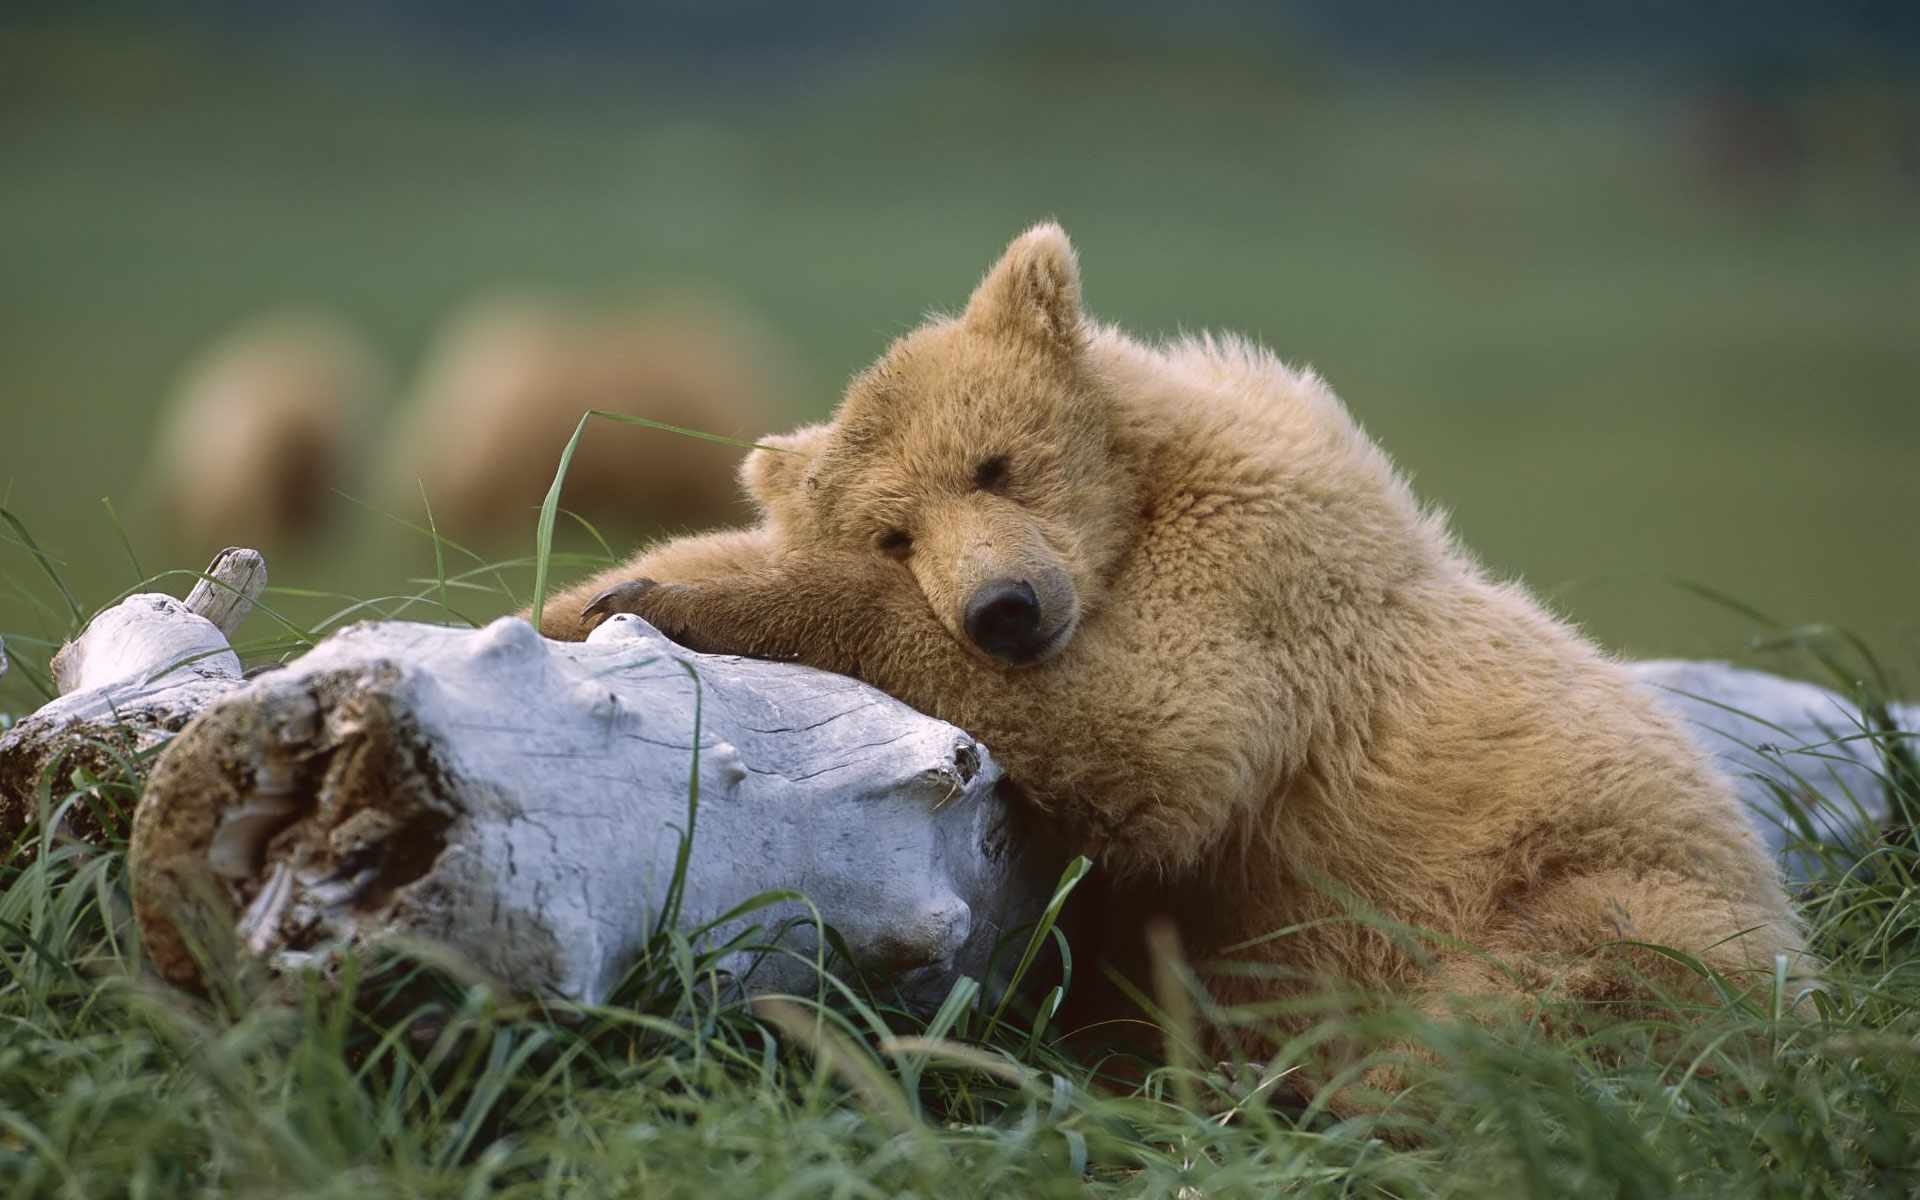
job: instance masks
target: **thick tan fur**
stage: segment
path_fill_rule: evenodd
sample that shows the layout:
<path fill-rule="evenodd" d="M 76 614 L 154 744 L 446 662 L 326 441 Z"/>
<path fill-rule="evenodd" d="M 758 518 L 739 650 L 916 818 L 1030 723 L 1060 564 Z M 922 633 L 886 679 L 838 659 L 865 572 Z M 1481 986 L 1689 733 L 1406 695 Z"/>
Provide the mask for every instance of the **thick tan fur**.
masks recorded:
<path fill-rule="evenodd" d="M 1210 970 L 1214 991 L 1229 1000 L 1276 999 L 1329 977 L 1430 997 L 1456 992 L 1625 1000 L 1685 974 L 1654 955 L 1588 952 L 1616 939 L 1662 944 L 1747 979 L 1798 949 L 1800 933 L 1769 856 L 1746 823 L 1730 785 L 1619 667 L 1515 585 L 1490 580 L 1408 487 L 1320 380 L 1237 338 L 1200 338 L 1152 348 L 1081 316 L 1076 258 L 1060 228 L 1043 224 L 1016 240 L 958 318 L 933 320 L 901 339 L 854 384 L 831 423 L 802 430 L 749 457 L 743 477 L 765 514 L 759 528 L 668 542 L 556 598 L 545 610 L 548 635 L 578 638 L 581 608 L 607 585 L 640 577 L 662 582 L 624 604 L 692 647 L 804 662 L 858 677 L 983 739 L 1075 848 L 1104 864 L 1121 913 L 1169 912 L 1196 963 L 1252 962 L 1255 971 Z M 1009 667 L 970 646 L 961 616 L 974 588 L 1009 573 L 1031 578 L 1058 644 L 1034 666 Z M 1344 915 L 1368 911 L 1475 947 L 1505 964 L 1434 941 L 1421 949 Z M 1236 944 L 1322 917 L 1334 919 L 1238 951 Z"/>

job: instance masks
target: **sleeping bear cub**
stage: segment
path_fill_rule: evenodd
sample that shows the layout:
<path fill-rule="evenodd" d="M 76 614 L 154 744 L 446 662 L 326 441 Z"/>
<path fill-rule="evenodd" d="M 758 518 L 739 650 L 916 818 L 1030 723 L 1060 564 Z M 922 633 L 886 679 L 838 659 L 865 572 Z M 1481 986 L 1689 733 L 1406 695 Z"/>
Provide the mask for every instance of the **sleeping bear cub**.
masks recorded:
<path fill-rule="evenodd" d="M 1146 345 L 1083 316 L 1076 256 L 1061 228 L 1044 223 L 1015 240 L 958 317 L 929 320 L 853 381 L 835 416 L 753 452 L 742 475 L 764 518 L 755 528 L 668 541 L 556 598 L 545 610 L 548 636 L 578 639 L 600 615 L 632 611 L 693 649 L 792 660 L 859 678 L 980 738 L 1073 849 L 1099 862 L 1117 898 L 1104 923 L 1164 914 L 1219 1000 L 1276 1001 L 1337 979 L 1430 1001 L 1460 993 L 1624 1002 L 1688 982 L 1669 959 L 1604 943 L 1645 942 L 1678 949 L 1738 981 L 1772 973 L 1776 955 L 1798 953 L 1799 930 L 1773 864 L 1732 792 L 1677 723 L 1631 684 L 1621 668 L 1515 585 L 1489 579 L 1318 379 L 1235 337 Z M 1356 912 L 1443 935 L 1410 943 Z"/>

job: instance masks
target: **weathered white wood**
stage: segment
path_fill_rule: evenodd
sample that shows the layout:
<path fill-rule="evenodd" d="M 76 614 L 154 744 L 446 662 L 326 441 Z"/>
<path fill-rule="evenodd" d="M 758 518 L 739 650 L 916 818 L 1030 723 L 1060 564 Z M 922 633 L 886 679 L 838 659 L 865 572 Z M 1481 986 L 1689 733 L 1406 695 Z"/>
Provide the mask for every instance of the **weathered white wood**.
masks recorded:
<path fill-rule="evenodd" d="M 1889 812 L 1885 762 L 1875 742 L 1886 737 L 1915 737 L 1920 730 L 1920 705 L 1892 705 L 1889 712 L 1897 731 L 1875 731 L 1865 728 L 1859 706 L 1825 688 L 1719 662 L 1653 660 L 1629 665 L 1636 678 L 1685 719 L 1699 740 L 1734 778 L 1755 817 L 1756 827 L 1781 857 L 1790 879 L 1804 881 L 1821 873 L 1821 858 L 1845 864 L 1864 854 Z M 1789 814 L 1783 792 L 1811 822 L 1813 837 Z"/>
<path fill-rule="evenodd" d="M 184 602 L 189 610 L 206 618 L 226 637 L 230 638 L 243 622 L 267 584 L 267 573 L 262 556 L 255 550 L 229 546 L 217 555 L 200 580 L 195 583 Z"/>
<path fill-rule="evenodd" d="M 82 695 L 95 704 L 111 688 L 123 698 L 178 682 L 180 676 L 238 678 L 241 667 L 225 636 L 211 621 L 193 612 L 178 598 L 157 593 L 136 595 L 98 615 L 80 638 L 66 644 L 54 655 L 49 669 L 62 698 Z"/>
<path fill-rule="evenodd" d="M 62 647 L 49 666 L 60 696 L 0 735 L 0 838 L 11 840 L 37 818 L 40 778 L 59 760 L 103 771 L 113 757 L 138 755 L 165 741 L 223 693 L 241 684 L 241 666 L 222 628 L 204 614 L 211 613 L 234 629 L 266 584 L 265 565 L 253 550 L 228 549 L 207 570 L 221 585 L 200 582 L 185 601 L 161 594 L 138 593 L 97 615 L 80 637 Z M 103 835 L 90 814 L 76 814 L 67 832 L 90 841 Z"/>
<path fill-rule="evenodd" d="M 61 696 L 114 689 L 120 699 L 175 684 L 179 672 L 190 672 L 203 678 L 238 678 L 242 671 L 228 641 L 265 587 L 267 579 L 263 558 L 251 549 L 227 548 L 218 554 L 184 601 L 159 593 L 138 593 L 96 616 L 79 638 L 63 646 L 53 657 L 49 669 Z"/>
<path fill-rule="evenodd" d="M 971 737 L 854 681 L 796 666 L 690 653 L 633 617 L 605 623 L 586 643 L 551 643 L 512 617 L 475 631 L 399 623 L 355 627 L 222 700 L 172 745 L 154 770 L 136 822 L 132 863 L 136 908 L 156 962 L 175 979 L 193 972 L 170 918 L 181 917 L 203 944 L 235 933 L 253 951 L 287 958 L 402 933 L 441 942 L 516 987 L 592 1002 L 604 1000 L 664 917 L 684 831 L 693 831 L 677 922 L 697 930 L 756 894 L 779 888 L 804 893 L 843 936 L 856 964 L 897 978 L 908 993 L 937 999 L 960 971 L 979 977 L 1003 932 L 1036 913 L 1057 865 L 1017 851 L 1011 811 L 994 793 L 1000 771 Z M 790 930 L 781 943 L 798 956 L 733 954 L 723 965 L 755 990 L 809 987 L 818 943 L 810 927 Z M 809 916 L 790 900 L 722 924 L 707 941 L 716 945 L 745 929 Z"/>

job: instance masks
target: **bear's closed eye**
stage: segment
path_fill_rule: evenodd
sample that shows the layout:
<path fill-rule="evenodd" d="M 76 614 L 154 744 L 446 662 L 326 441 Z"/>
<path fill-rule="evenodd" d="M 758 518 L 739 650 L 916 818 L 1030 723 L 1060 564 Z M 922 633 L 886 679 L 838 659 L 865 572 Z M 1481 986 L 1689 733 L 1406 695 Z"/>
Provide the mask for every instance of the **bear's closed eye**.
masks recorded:
<path fill-rule="evenodd" d="M 977 466 L 974 479 L 974 489 L 982 491 L 997 493 L 1003 491 L 1007 482 L 1009 467 L 1009 457 L 1005 454 L 997 454 L 985 459 Z"/>
<path fill-rule="evenodd" d="M 911 556 L 913 548 L 913 540 L 911 535 L 903 530 L 893 529 L 882 534 L 876 540 L 877 547 L 885 554 L 897 560 L 904 561 Z"/>

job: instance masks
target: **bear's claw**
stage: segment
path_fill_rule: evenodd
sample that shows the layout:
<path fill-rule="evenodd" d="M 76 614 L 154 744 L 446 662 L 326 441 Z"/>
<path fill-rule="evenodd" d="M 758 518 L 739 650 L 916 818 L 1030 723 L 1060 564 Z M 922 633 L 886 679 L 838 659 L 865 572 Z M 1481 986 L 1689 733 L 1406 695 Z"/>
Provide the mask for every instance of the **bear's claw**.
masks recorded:
<path fill-rule="evenodd" d="M 640 599 L 659 585 L 651 579 L 641 578 L 615 584 L 596 595 L 583 609 L 578 619 L 581 628 L 590 628 L 609 617 L 618 613 L 640 614 Z"/>

